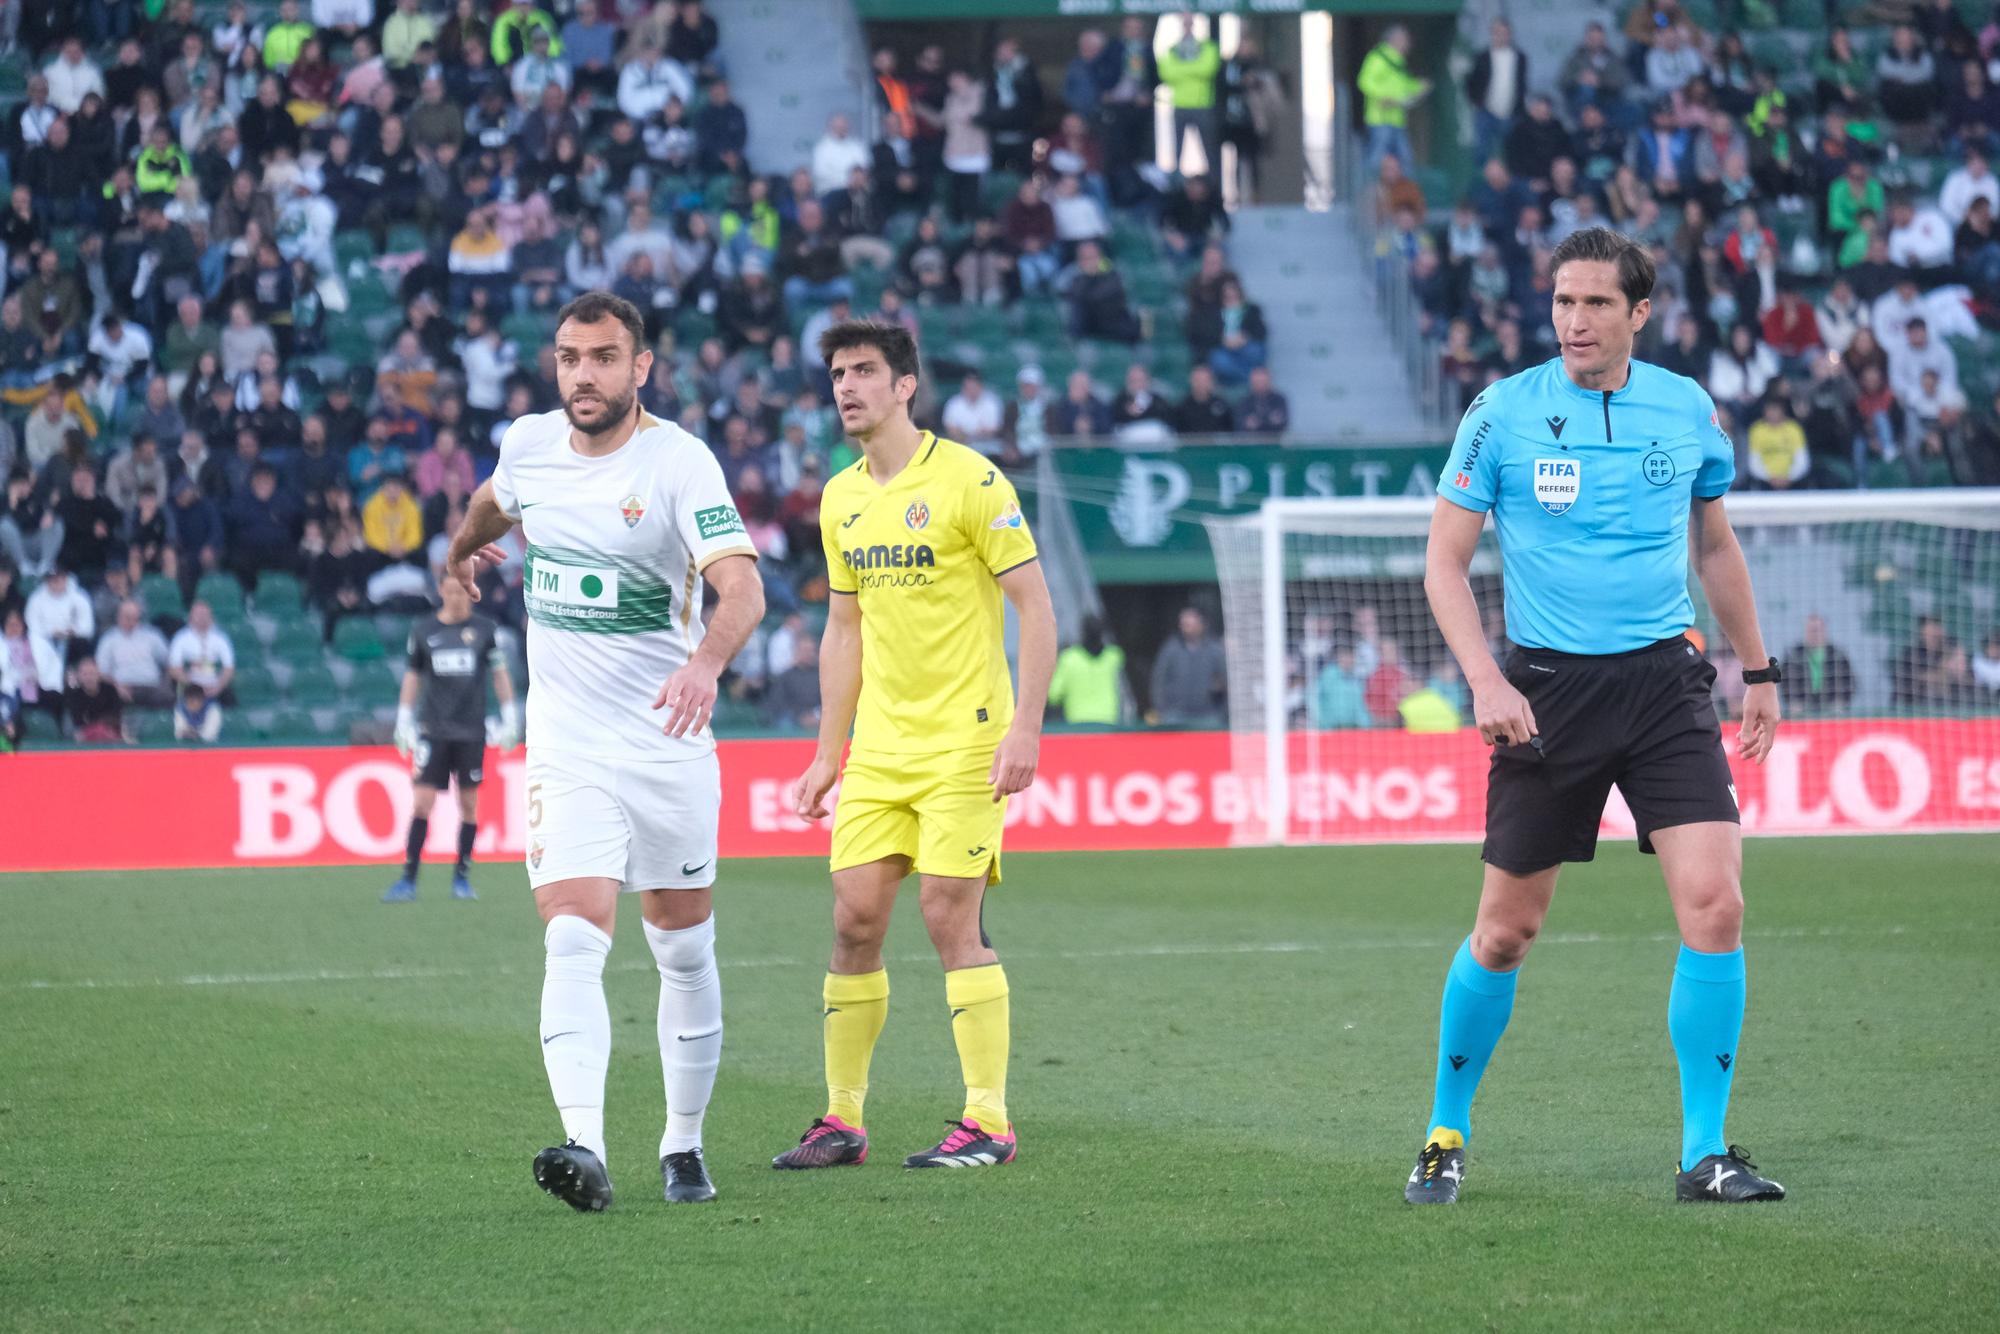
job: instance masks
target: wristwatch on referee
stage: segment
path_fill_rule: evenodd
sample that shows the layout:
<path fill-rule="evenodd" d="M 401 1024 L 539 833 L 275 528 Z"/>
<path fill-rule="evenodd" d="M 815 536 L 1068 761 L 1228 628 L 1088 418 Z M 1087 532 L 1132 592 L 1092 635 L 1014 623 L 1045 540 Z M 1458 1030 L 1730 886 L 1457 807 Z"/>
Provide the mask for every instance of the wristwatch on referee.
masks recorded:
<path fill-rule="evenodd" d="M 1777 683 L 1783 679 L 1779 659 L 1771 657 L 1766 667 L 1754 670 L 1745 668 L 1742 673 L 1742 679 L 1747 684 Z"/>

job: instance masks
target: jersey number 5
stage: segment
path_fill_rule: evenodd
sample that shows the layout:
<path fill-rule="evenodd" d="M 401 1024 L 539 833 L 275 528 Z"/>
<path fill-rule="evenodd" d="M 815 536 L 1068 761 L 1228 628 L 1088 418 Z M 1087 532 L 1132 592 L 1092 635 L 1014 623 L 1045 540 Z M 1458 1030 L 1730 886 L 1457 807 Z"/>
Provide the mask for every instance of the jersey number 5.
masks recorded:
<path fill-rule="evenodd" d="M 529 785 L 527 796 L 528 822 L 530 828 L 537 828 L 542 820 L 543 809 L 540 793 L 541 783 Z"/>

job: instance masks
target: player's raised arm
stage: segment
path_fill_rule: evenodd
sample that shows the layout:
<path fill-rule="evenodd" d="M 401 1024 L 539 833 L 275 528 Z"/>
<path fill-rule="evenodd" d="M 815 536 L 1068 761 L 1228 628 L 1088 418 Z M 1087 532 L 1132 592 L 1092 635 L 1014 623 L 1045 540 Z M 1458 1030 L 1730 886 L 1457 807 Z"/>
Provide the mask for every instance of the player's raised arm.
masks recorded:
<path fill-rule="evenodd" d="M 1705 499 L 1698 496 L 1692 501 L 1689 532 L 1691 561 L 1717 622 L 1746 669 L 1761 670 L 1771 661 L 1762 638 L 1751 581 L 1746 562 L 1721 498 Z M 1761 764 L 1771 750 L 1780 716 L 1777 683 L 1766 681 L 1747 685 L 1737 745 L 1739 756 Z"/>
<path fill-rule="evenodd" d="M 1473 694 L 1475 719 L 1484 741 L 1503 744 L 1526 744 L 1536 733 L 1536 722 L 1527 700 L 1506 679 L 1485 641 L 1479 610 L 1468 579 L 1468 571 L 1486 519 L 1484 511 L 1470 510 L 1441 497 L 1436 503 L 1426 553 L 1425 591 L 1432 613 Z"/>
<path fill-rule="evenodd" d="M 475 603 L 481 598 L 476 583 L 478 570 L 474 560 L 491 565 L 501 564 L 506 558 L 505 553 L 493 545 L 510 530 L 516 520 L 501 508 L 496 498 L 493 481 L 489 478 L 469 498 L 465 516 L 453 538 L 445 561 L 447 577 L 460 583 Z"/>
<path fill-rule="evenodd" d="M 821 713 L 816 754 L 807 770 L 793 786 L 792 797 L 796 813 L 803 819 L 826 819 L 825 799 L 838 775 L 841 756 L 854 723 L 861 689 L 861 614 L 855 594 L 836 591 L 828 599 L 828 617 L 820 648 Z"/>
<path fill-rule="evenodd" d="M 1031 785 L 1038 764 L 1039 742 L 1057 651 L 1057 633 L 1052 604 L 1041 565 L 1035 560 L 999 575 L 997 581 L 1020 620 L 1017 700 L 1013 722 L 997 747 L 989 780 L 996 802 Z"/>

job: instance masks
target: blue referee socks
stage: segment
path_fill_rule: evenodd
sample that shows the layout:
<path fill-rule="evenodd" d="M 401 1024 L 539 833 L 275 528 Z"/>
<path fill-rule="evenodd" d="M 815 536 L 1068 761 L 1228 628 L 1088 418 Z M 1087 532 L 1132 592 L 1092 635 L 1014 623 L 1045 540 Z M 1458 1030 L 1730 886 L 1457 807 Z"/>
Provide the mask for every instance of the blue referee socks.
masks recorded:
<path fill-rule="evenodd" d="M 1683 944 L 1678 955 L 1669 1001 L 1669 1030 L 1679 1067 L 1683 1109 L 1683 1149 L 1681 1167 L 1684 1172 L 1706 1156 L 1726 1153 L 1724 1126 L 1746 1001 L 1746 969 L 1742 948 L 1726 953 L 1702 953 Z"/>
<path fill-rule="evenodd" d="M 1491 1056 L 1509 1020 L 1514 1003 L 1518 969 L 1499 973 L 1485 968 L 1474 959 L 1468 935 L 1451 962 L 1441 1004 L 1440 1037 L 1434 1097 L 1429 1123 L 1433 1136 L 1440 1127 L 1452 1130 L 1469 1140 L 1471 1102 Z"/>

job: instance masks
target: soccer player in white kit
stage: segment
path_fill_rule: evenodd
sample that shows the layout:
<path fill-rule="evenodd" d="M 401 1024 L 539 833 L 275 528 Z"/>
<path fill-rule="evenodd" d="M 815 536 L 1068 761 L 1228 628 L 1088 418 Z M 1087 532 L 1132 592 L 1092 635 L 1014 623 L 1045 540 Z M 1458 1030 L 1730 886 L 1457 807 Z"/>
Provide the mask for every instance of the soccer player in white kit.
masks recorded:
<path fill-rule="evenodd" d="M 719 1058 L 723 1028 L 710 896 L 716 870 L 719 771 L 709 724 L 720 674 L 764 615 L 756 556 L 712 452 L 700 441 L 638 407 L 637 392 L 652 370 L 638 310 L 619 298 L 593 291 L 559 313 L 555 347 L 563 411 L 518 418 L 505 432 L 496 473 L 474 493 L 448 555 L 450 576 L 472 589 L 475 567 L 503 558 L 491 545 L 518 521 L 526 539 L 528 873 L 546 930 L 540 1033 L 544 1064 L 568 1142 L 535 1156 L 536 1183 L 581 1211 L 602 1210 L 611 1200 L 603 1131 L 610 1028 L 602 980 L 621 891 L 640 893 L 644 929 L 661 977 L 658 1023 L 668 1111 L 659 1157 L 668 1202 L 708 1202 L 716 1196 L 701 1155 L 701 1126 Z M 719 599 L 705 634 L 701 618 L 704 577 Z"/>

